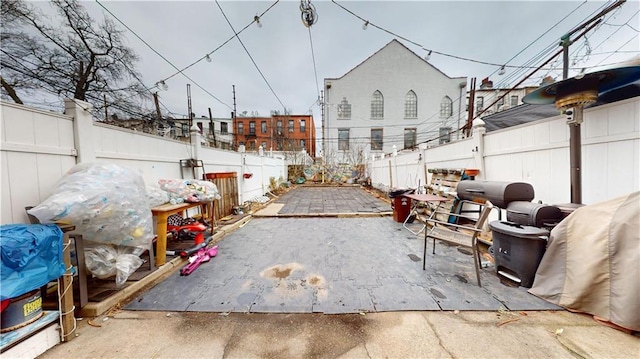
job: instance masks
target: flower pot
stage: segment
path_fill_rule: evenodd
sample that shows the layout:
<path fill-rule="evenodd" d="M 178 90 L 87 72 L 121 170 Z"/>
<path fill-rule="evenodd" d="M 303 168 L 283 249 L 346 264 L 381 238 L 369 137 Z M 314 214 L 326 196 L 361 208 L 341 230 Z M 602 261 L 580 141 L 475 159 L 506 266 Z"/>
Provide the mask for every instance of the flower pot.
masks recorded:
<path fill-rule="evenodd" d="M 473 177 L 477 176 L 480 172 L 480 170 L 478 169 L 465 169 L 464 171 L 467 176 Z"/>

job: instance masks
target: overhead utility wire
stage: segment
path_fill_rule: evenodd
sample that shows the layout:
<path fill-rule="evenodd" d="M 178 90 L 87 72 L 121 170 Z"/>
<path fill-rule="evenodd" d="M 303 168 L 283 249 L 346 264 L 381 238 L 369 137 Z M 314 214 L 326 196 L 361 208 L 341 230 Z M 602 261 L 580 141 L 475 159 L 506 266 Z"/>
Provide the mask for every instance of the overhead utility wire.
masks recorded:
<path fill-rule="evenodd" d="M 204 88 L 194 80 L 178 68 L 170 61 L 156 50 L 127 25 L 108 9 L 98 0 L 95 0 L 98 5 L 100 6 L 112 16 L 122 25 L 141 41 L 155 53 L 171 66 L 175 69 L 186 78 L 206 93 L 219 102 L 224 105 L 231 109 L 232 107 L 221 100 Z"/>
<path fill-rule="evenodd" d="M 624 27 L 619 27 L 606 38 L 597 45 L 593 47 L 595 48 L 598 48 L 608 41 L 610 38 L 623 28 Z M 627 22 L 627 23 L 633 19 L 639 12 L 640 14 L 640 9 L 639 11 L 636 11 Z M 638 32 L 637 29 L 636 32 Z"/>
<path fill-rule="evenodd" d="M 557 45 L 557 41 L 555 39 L 554 41 L 527 62 L 523 66 L 519 67 L 519 71 L 510 74 L 502 81 L 497 84 L 497 88 L 508 83 L 510 83 L 506 81 L 513 79 L 518 78 L 526 72 L 525 67 L 532 68 L 536 68 L 536 66 L 531 66 L 533 65 L 550 54 Z M 547 34 L 548 32 L 566 19 L 586 3 L 586 1 L 582 3 L 549 29 L 525 48 L 525 49 L 529 47 L 534 43 L 538 41 L 541 37 Z M 584 18 L 579 22 L 581 23 L 585 21 L 595 13 L 604 9 L 607 5 L 605 4 L 600 7 Z M 555 70 L 554 65 L 552 65 L 548 72 Z M 523 51 L 524 49 L 521 51 L 506 63 L 510 61 Z"/>
<path fill-rule="evenodd" d="M 637 38 L 638 36 L 638 34 L 637 34 L 634 36 L 618 48 L 619 49 L 623 48 L 625 46 L 633 40 Z M 612 53 L 596 64 L 596 66 L 600 64 L 600 63 L 604 61 L 615 54 L 617 52 L 614 52 Z"/>
<path fill-rule="evenodd" d="M 308 31 L 310 43 L 312 57 L 314 70 L 316 87 L 317 93 L 317 102 L 321 101 L 320 100 L 321 95 L 320 94 L 318 78 L 316 62 L 314 51 L 314 49 L 311 32 L 311 27 L 308 27 Z"/>
<path fill-rule="evenodd" d="M 335 4 L 350 14 L 364 22 L 368 25 L 376 28 L 393 36 L 401 39 L 423 49 L 424 50 L 436 54 L 465 61 L 467 61 L 481 64 L 501 67 L 504 64 L 493 63 L 464 57 L 445 53 L 441 52 L 435 50 L 427 49 L 422 45 L 411 40 L 403 36 L 397 34 L 391 31 L 381 27 L 361 17 L 345 7 L 334 0 L 330 0 Z"/>
<path fill-rule="evenodd" d="M 637 10 L 624 24 L 618 25 L 612 25 L 606 22 L 609 20 L 606 20 L 597 27 L 600 28 L 604 25 L 617 26 L 617 29 L 610 34 L 601 42 L 594 46 L 590 46 L 591 49 L 595 49 L 599 48 L 603 45 L 608 42 L 608 40 L 626 25 L 628 25 L 630 21 L 640 13 L 640 10 Z M 617 14 L 622 8 L 619 8 L 614 12 L 608 17 L 612 18 L 617 15 Z M 584 42 L 576 51 L 578 52 L 582 50 L 588 42 Z M 633 28 L 634 27 L 629 26 L 632 29 L 637 33 L 639 31 Z M 597 55 L 594 53 L 589 53 L 592 55 Z M 584 56 L 582 58 L 577 61 L 581 61 Z M 605 60 L 601 60 L 600 63 Z M 609 56 L 604 59 L 609 57 Z"/>
<path fill-rule="evenodd" d="M 501 99 L 505 97 L 508 93 L 516 88 L 534 74 L 538 70 L 534 70 L 533 72 L 524 78 L 499 98 L 497 99 L 486 108 L 474 116 L 474 119 L 478 118 L 485 112 L 490 108 L 491 108 Z M 596 26 L 602 21 L 598 20 L 588 27 L 580 34 L 579 34 L 575 40 L 579 39 Z M 557 52 L 540 66 L 541 67 L 545 65 L 559 55 L 565 50 L 562 49 Z"/>
<path fill-rule="evenodd" d="M 215 0 L 216 4 L 220 10 L 225 19 L 235 35 L 234 37 L 237 38 L 240 43 L 247 54 L 265 82 L 269 88 L 280 104 L 283 108 L 283 109 L 286 114 L 286 107 L 277 95 L 272 87 L 260 69 L 250 53 L 238 35 L 236 31 L 220 5 L 218 0 Z"/>
<path fill-rule="evenodd" d="M 206 54 L 185 67 L 177 72 L 162 80 L 166 81 L 186 70 L 210 56 L 236 37 L 236 35 L 233 35 L 217 47 Z M 256 17 L 259 19 L 269 11 L 273 7 L 280 1 L 276 0 L 275 2 L 271 4 L 268 8 Z M 256 22 L 256 18 L 253 20 L 240 30 L 237 34 L 239 35 Z"/>
<path fill-rule="evenodd" d="M 525 73 L 525 69 L 522 68 L 517 71 L 513 73 L 508 77 L 498 83 L 497 87 L 501 87 L 510 82 L 510 80 L 518 77 Z M 531 60 L 526 64 L 533 63 L 537 63 L 540 58 L 548 56 L 545 54 L 548 53 L 556 46 L 556 41 L 554 43 L 548 46 L 545 50 L 541 51 L 537 57 Z M 599 8 L 594 11 L 584 19 L 580 22 L 583 23 L 587 19 L 597 12 L 602 14 L 602 9 L 606 8 L 609 5 L 605 4 Z M 507 95 L 511 90 L 509 90 L 497 99 L 491 106 L 499 101 Z M 597 29 L 601 27 L 602 23 L 601 21 L 594 26 L 590 28 L 590 30 Z M 578 25 L 571 30 L 571 33 L 574 33 L 578 27 Z M 552 65 L 552 69 L 547 72 L 547 76 L 551 70 L 553 70 L 553 67 L 558 65 Z M 530 77 L 534 74 L 531 74 L 526 77 Z M 586 33 L 582 33 L 586 37 Z M 604 13 L 603 17 L 607 15 Z M 575 42 L 576 39 L 572 40 Z M 613 16 L 613 14 L 608 16 Z"/>
<path fill-rule="evenodd" d="M 586 4 L 587 1 L 585 0 L 574 9 L 568 14 L 566 15 L 552 26 L 521 50 L 504 63 L 506 65 L 511 61 L 530 47 L 544 36 L 549 33 L 549 32 L 560 24 L 581 7 Z M 496 73 L 499 69 L 498 70 L 494 70 L 494 72 L 489 75 L 489 77 Z"/>

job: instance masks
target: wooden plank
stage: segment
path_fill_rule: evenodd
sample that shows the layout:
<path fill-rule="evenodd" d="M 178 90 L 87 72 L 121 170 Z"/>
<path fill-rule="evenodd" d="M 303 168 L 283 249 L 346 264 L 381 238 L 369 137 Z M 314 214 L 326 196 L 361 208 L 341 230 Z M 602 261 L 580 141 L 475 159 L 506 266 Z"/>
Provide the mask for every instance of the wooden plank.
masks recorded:
<path fill-rule="evenodd" d="M 462 246 L 468 247 L 472 247 L 472 235 L 458 231 L 453 231 L 437 225 L 437 226 L 430 231 L 428 236 L 431 238 L 435 238 L 449 243 L 456 244 Z"/>
<path fill-rule="evenodd" d="M 68 234 L 64 232 L 63 239 L 63 258 L 66 270 L 64 274 L 58 279 L 58 291 L 60 298 L 60 312 L 62 325 L 61 336 L 61 341 L 66 342 L 71 341 L 75 336 L 75 329 L 76 329 L 74 313 L 74 306 L 72 282 L 73 278 L 72 267 L 70 256 L 70 248 L 71 242 Z"/>
<path fill-rule="evenodd" d="M 60 336 L 58 327 L 55 323 L 59 320 L 59 311 L 45 311 L 41 317 L 36 321 L 28 325 L 9 332 L 0 334 L 0 350 L 2 357 L 13 358 L 35 358 L 60 342 Z"/>

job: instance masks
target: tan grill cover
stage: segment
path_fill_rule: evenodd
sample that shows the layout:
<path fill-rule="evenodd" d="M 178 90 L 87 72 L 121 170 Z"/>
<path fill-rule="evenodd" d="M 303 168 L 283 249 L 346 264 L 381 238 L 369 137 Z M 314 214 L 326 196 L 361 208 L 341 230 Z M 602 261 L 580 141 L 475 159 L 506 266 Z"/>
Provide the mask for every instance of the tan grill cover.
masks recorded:
<path fill-rule="evenodd" d="M 640 191 L 604 202 L 579 208 L 572 213 L 551 231 L 546 251 L 537 270 L 533 285 L 529 292 L 552 303 L 571 310 L 589 313 L 631 330 L 640 331 Z"/>

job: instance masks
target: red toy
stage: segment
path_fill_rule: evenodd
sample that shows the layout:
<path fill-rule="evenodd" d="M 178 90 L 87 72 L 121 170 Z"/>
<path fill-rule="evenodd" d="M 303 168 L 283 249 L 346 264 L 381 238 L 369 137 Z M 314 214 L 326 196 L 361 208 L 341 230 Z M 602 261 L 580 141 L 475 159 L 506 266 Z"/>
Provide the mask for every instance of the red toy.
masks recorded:
<path fill-rule="evenodd" d="M 195 245 L 197 245 L 205 242 L 204 232 L 210 228 L 209 226 L 192 218 L 185 219 L 175 213 L 167 218 L 167 229 L 174 239 L 179 241 L 188 240 L 193 240 Z"/>

